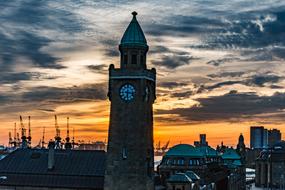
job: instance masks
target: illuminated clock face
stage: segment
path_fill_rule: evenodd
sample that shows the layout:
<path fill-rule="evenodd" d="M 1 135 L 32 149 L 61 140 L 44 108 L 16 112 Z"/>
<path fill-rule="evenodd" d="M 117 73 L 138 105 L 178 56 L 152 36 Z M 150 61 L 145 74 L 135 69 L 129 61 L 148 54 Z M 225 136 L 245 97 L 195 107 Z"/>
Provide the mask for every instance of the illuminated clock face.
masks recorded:
<path fill-rule="evenodd" d="M 134 99 L 135 91 L 134 85 L 133 87 L 131 84 L 126 84 L 122 86 L 120 90 L 120 95 L 121 99 L 125 100 L 126 101 L 132 101 L 130 100 Z"/>

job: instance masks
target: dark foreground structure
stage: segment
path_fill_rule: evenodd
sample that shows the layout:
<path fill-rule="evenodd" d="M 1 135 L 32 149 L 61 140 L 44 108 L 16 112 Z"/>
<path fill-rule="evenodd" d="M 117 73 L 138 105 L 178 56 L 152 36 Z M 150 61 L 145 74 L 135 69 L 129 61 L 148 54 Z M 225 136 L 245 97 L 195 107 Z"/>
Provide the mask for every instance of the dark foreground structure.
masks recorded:
<path fill-rule="evenodd" d="M 275 144 L 273 147 L 266 150 L 262 151 L 256 161 L 256 172 L 255 185 L 258 187 L 266 187 L 284 189 L 285 187 L 285 141 L 281 141 L 281 142 Z"/>
<path fill-rule="evenodd" d="M 115 68 L 113 64 L 109 66 L 109 89 L 108 96 L 111 103 L 110 119 L 107 154 L 105 180 L 105 190 L 125 190 L 129 189 L 144 190 L 154 190 L 154 185 L 153 181 L 154 173 L 154 161 L 153 138 L 153 104 L 156 97 L 155 93 L 156 77 L 156 73 L 155 69 L 147 69 L 146 58 L 147 58 L 148 46 L 143 32 L 136 18 L 137 12 L 132 12 L 133 16 L 132 20 L 124 34 L 119 47 L 121 55 L 120 68 Z"/>
<path fill-rule="evenodd" d="M 105 161 L 106 153 L 103 151 L 59 150 L 51 149 L 18 149 L 0 161 L 0 189 L 13 190 L 47 190 L 45 189 L 54 190 L 60 189 L 63 190 L 102 190 L 104 182 Z"/>

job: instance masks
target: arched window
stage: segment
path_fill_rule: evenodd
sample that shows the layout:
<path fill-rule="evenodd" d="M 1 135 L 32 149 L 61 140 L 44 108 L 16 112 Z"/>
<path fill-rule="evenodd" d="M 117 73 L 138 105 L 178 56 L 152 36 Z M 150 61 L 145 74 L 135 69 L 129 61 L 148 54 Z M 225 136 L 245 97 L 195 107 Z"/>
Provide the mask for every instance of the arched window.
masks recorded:
<path fill-rule="evenodd" d="M 144 55 L 141 55 L 140 57 L 140 61 L 143 66 L 145 64 Z"/>
<path fill-rule="evenodd" d="M 136 54 L 132 54 L 132 58 L 131 63 L 133 64 L 137 64 L 137 55 Z"/>

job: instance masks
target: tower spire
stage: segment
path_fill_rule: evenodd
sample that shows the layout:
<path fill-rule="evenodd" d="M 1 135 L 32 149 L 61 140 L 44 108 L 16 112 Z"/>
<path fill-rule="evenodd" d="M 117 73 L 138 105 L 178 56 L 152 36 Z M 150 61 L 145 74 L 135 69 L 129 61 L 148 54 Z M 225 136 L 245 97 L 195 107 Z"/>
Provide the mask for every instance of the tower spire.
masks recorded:
<path fill-rule="evenodd" d="M 121 63 L 120 65 L 122 69 L 146 69 L 146 54 L 148 50 L 148 47 L 147 42 L 142 29 L 136 18 L 137 14 L 137 12 L 133 11 L 135 12 L 132 12 L 133 17 L 125 32 L 124 33 L 120 43 L 119 48 L 121 55 Z"/>

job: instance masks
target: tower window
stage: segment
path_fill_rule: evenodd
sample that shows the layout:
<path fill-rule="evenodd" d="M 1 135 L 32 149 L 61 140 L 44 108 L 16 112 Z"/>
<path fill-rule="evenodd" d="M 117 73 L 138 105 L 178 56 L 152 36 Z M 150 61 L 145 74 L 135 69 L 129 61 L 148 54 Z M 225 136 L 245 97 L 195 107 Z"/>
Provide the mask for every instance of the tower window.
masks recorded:
<path fill-rule="evenodd" d="M 137 64 L 137 56 L 138 55 L 134 54 L 132 56 L 132 64 Z"/>
<path fill-rule="evenodd" d="M 127 159 L 127 149 L 124 147 L 122 151 L 122 157 L 124 160 Z"/>
<path fill-rule="evenodd" d="M 142 58 L 140 58 L 141 64 L 144 64 L 144 56 L 143 55 L 139 56 Z"/>
<path fill-rule="evenodd" d="M 129 55 L 125 54 L 123 60 L 124 64 L 127 64 L 128 62 L 128 56 Z"/>

